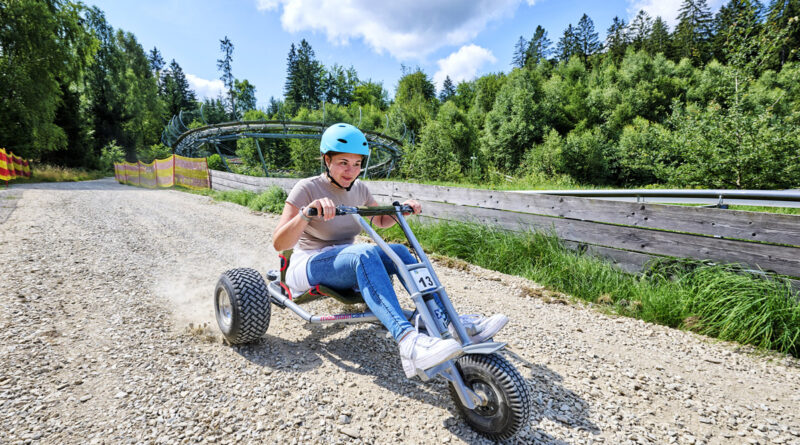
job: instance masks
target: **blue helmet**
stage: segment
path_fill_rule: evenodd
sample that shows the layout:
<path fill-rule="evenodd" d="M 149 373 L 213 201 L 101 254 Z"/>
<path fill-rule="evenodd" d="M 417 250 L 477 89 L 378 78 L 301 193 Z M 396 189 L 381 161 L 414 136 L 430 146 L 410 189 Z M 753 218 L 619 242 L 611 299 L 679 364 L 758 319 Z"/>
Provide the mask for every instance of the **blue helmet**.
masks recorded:
<path fill-rule="evenodd" d="M 320 145 L 320 150 L 321 154 L 325 154 L 329 152 L 345 153 L 349 153 L 367 156 L 370 154 L 369 146 L 365 135 L 356 127 L 352 125 L 344 123 L 337 123 L 327 128 L 322 135 Z"/>

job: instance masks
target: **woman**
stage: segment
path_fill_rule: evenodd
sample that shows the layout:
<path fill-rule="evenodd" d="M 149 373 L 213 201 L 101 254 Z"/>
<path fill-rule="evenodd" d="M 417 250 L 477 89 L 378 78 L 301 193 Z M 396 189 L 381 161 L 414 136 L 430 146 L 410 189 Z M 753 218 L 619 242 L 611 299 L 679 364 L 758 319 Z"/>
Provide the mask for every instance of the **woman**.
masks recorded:
<path fill-rule="evenodd" d="M 273 235 L 273 246 L 278 251 L 295 248 L 285 277 L 293 295 L 299 295 L 317 284 L 340 289 L 359 288 L 366 304 L 398 342 L 403 368 L 408 377 L 414 376 L 417 369 L 428 369 L 461 354 L 461 344 L 453 339 L 442 339 L 419 333 L 403 315 L 389 275 L 397 273 L 396 266 L 379 247 L 367 244 L 354 244 L 355 237 L 362 229 L 352 218 L 334 218 L 336 205 L 359 206 L 378 206 L 364 183 L 355 181 L 360 173 L 364 158 L 370 154 L 365 134 L 352 125 L 340 123 L 330 126 L 322 135 L 320 146 L 325 171 L 322 175 L 304 179 L 298 182 L 287 197 L 281 218 Z M 508 319 L 503 315 L 497 314 L 491 317 L 462 316 L 461 319 L 474 342 L 480 342 L 490 338 L 504 326 Z M 406 264 L 418 262 L 403 245 L 392 244 L 392 248 Z M 372 224 L 383 228 L 392 226 L 395 222 L 391 216 L 386 215 L 373 218 Z M 416 215 L 422 210 L 416 200 L 407 200 L 403 204 L 411 207 Z M 318 216 L 310 217 L 306 211 L 316 207 Z"/>

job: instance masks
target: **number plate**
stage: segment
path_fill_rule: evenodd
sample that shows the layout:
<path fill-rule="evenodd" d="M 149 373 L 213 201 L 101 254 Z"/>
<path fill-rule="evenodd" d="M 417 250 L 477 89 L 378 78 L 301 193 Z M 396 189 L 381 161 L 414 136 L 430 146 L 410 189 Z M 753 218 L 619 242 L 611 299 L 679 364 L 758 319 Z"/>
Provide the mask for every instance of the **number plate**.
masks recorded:
<path fill-rule="evenodd" d="M 431 275 L 429 270 L 426 268 L 419 268 L 410 271 L 412 277 L 420 291 L 420 292 L 424 292 L 431 289 L 437 287 Z"/>

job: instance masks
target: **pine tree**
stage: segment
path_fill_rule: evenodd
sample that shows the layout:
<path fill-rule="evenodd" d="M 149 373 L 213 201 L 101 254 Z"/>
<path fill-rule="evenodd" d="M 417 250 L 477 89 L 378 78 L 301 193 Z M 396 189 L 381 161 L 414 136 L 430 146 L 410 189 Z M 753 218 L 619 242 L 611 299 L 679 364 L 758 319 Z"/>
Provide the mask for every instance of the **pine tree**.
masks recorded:
<path fill-rule="evenodd" d="M 666 55 L 669 51 L 671 41 L 668 27 L 665 21 L 659 16 L 653 21 L 652 30 L 646 41 L 645 47 L 650 53 L 655 54 L 661 53 Z"/>
<path fill-rule="evenodd" d="M 547 35 L 547 31 L 538 24 L 533 36 L 528 45 L 527 54 L 527 63 L 529 65 L 538 63 L 540 59 L 545 59 L 550 55 L 552 42 L 549 39 Z"/>
<path fill-rule="evenodd" d="M 304 38 L 294 54 L 290 49 L 290 74 L 287 78 L 287 83 L 291 82 L 289 89 L 293 95 L 292 99 L 293 112 L 300 106 L 304 106 L 311 109 L 315 109 L 319 108 L 323 93 L 323 81 L 325 73 L 324 67 L 315 59 L 315 55 L 313 49 Z M 290 97 L 287 93 L 287 101 Z"/>
<path fill-rule="evenodd" d="M 601 47 L 600 41 L 592 20 L 584 13 L 579 21 L 575 33 L 578 50 L 578 53 L 582 58 L 585 63 L 590 56 L 600 51 Z"/>
<path fill-rule="evenodd" d="M 285 100 L 288 106 L 290 114 L 294 114 L 297 109 L 303 101 L 300 87 L 300 83 L 298 79 L 298 65 L 296 49 L 294 43 L 292 43 L 287 57 L 287 72 L 285 86 L 284 88 Z"/>
<path fill-rule="evenodd" d="M 696 62 L 703 63 L 708 59 L 708 46 L 711 35 L 712 16 L 705 0 L 685 0 L 682 4 L 678 18 L 679 22 L 675 30 L 673 43 L 675 47 L 675 55 L 680 58 L 686 57 Z"/>
<path fill-rule="evenodd" d="M 568 61 L 570 57 L 578 53 L 578 45 L 575 33 L 575 30 L 571 24 L 564 31 L 563 36 L 559 40 L 556 51 L 559 60 L 564 61 Z"/>
<path fill-rule="evenodd" d="M 769 6 L 767 11 L 766 26 L 764 26 L 764 34 L 771 33 L 771 35 L 765 35 L 765 40 L 770 41 L 777 37 L 781 41 L 774 50 L 770 48 L 773 53 L 773 60 L 771 66 L 777 68 L 788 62 L 800 60 L 800 0 L 773 0 Z"/>
<path fill-rule="evenodd" d="M 454 96 L 456 92 L 454 85 L 451 79 L 448 74 L 443 83 L 442 89 L 439 96 L 439 100 L 443 103 L 446 102 Z"/>
<path fill-rule="evenodd" d="M 162 96 L 166 103 L 168 115 L 171 116 L 178 115 L 181 110 L 186 110 L 194 108 L 194 103 L 196 99 L 195 93 L 191 88 L 182 69 L 174 58 L 168 67 L 163 73 L 161 84 L 162 84 Z"/>
<path fill-rule="evenodd" d="M 235 79 L 232 73 L 232 55 L 234 48 L 233 44 L 226 35 L 223 40 L 220 40 L 220 50 L 224 55 L 223 59 L 217 59 L 217 68 L 223 72 L 220 78 L 228 91 L 230 114 L 231 118 L 238 119 L 238 115 L 235 100 L 234 83 Z"/>
<path fill-rule="evenodd" d="M 606 49 L 607 53 L 614 61 L 618 62 L 622 59 L 629 44 L 625 21 L 616 16 L 612 19 L 612 25 L 607 29 Z"/>
<path fill-rule="evenodd" d="M 646 42 L 653 30 L 653 22 L 651 17 L 644 10 L 640 10 L 629 26 L 629 35 L 630 41 L 635 50 L 640 50 L 646 47 Z"/>
<path fill-rule="evenodd" d="M 529 42 L 522 36 L 520 36 L 515 48 L 513 55 L 512 62 L 512 66 L 519 68 L 523 68 L 527 63 Z"/>
<path fill-rule="evenodd" d="M 160 78 L 160 74 L 165 64 L 165 62 L 159 50 L 155 47 L 148 53 L 148 60 L 150 69 L 154 74 L 156 78 Z"/>

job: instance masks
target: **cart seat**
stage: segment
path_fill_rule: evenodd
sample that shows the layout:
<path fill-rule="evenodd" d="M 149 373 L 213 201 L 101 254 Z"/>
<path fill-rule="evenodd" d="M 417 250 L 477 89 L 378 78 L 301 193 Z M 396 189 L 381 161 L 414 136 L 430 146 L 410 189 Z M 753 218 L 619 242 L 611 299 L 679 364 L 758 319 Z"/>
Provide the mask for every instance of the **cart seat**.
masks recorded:
<path fill-rule="evenodd" d="M 301 295 L 297 297 L 292 298 L 292 301 L 297 304 L 301 304 L 317 300 L 322 298 L 331 297 L 344 304 L 350 305 L 354 304 L 363 303 L 364 301 L 360 293 L 352 289 L 333 289 L 323 285 L 316 285 Z M 280 278 L 283 288 L 289 288 L 285 284 L 285 275 L 288 268 L 289 262 L 293 249 L 283 251 L 279 254 L 281 261 Z"/>

